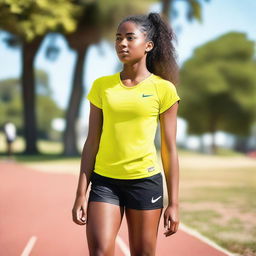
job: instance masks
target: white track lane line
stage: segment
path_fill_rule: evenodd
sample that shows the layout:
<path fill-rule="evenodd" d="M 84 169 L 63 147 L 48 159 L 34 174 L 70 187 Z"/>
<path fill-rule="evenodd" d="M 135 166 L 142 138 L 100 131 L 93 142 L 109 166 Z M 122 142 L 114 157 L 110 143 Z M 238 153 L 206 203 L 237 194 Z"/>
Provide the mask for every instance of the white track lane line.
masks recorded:
<path fill-rule="evenodd" d="M 37 238 L 36 236 L 32 236 L 29 240 L 21 255 L 22 256 L 29 256 L 34 245 L 37 239 Z"/>
<path fill-rule="evenodd" d="M 130 256 L 130 252 L 128 247 L 124 241 L 123 241 L 121 237 L 117 235 L 116 240 L 116 241 L 124 255 L 126 256 Z"/>
<path fill-rule="evenodd" d="M 228 256 L 237 256 L 240 254 L 234 254 L 230 252 L 224 248 L 215 243 L 215 242 L 204 236 L 196 230 L 193 229 L 189 227 L 182 223 L 179 224 L 180 228 L 180 229 L 193 236 L 204 242 L 214 248 L 224 253 Z"/>

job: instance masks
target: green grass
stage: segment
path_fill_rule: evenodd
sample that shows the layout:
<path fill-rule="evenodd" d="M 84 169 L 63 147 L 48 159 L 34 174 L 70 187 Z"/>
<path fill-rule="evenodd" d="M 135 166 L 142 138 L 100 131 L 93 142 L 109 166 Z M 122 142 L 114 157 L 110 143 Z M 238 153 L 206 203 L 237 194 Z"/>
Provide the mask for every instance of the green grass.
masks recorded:
<path fill-rule="evenodd" d="M 217 150 L 216 155 L 219 156 L 244 156 L 244 153 L 238 152 L 231 149 L 224 148 L 220 147 L 218 147 Z M 183 155 L 191 155 L 189 156 L 194 155 L 201 155 L 204 153 L 189 150 L 187 149 L 179 149 L 179 152 Z"/>
<path fill-rule="evenodd" d="M 179 157 L 181 165 L 180 172 L 180 218 L 183 223 L 195 229 L 228 250 L 241 255 L 256 255 L 256 245 L 255 241 L 256 233 L 256 202 L 255 198 L 256 192 L 256 160 L 230 154 L 229 156 L 221 157 L 211 156 L 206 158 L 202 154 L 198 161 L 198 156 L 180 153 Z M 183 164 L 188 160 L 190 164 Z M 223 166 L 219 165 L 223 162 Z"/>
<path fill-rule="evenodd" d="M 242 156 L 245 154 L 238 152 L 237 152 L 233 150 L 219 147 L 218 149 L 217 147 L 217 152 L 216 152 L 218 156 Z"/>
<path fill-rule="evenodd" d="M 41 162 L 45 163 L 49 161 L 59 163 L 68 163 L 66 162 L 72 163 L 77 161 L 80 160 L 80 156 L 74 157 L 69 157 L 62 155 L 63 147 L 61 143 L 60 142 L 56 142 L 44 140 L 38 140 L 38 148 L 40 152 L 40 154 L 36 155 L 27 155 L 23 154 L 24 148 L 25 148 L 25 144 L 23 138 L 19 137 L 18 137 L 13 144 L 14 159 L 18 162 L 27 163 L 32 163 Z M 5 139 L 3 133 L 0 133 L 0 158 L 5 159 L 6 157 L 6 150 Z"/>
<path fill-rule="evenodd" d="M 45 154 L 51 155 L 52 154 L 61 154 L 63 148 L 61 143 L 59 142 L 55 142 L 44 140 L 39 140 L 38 143 L 38 147 L 40 151 L 41 152 Z M 25 146 L 24 139 L 20 137 L 17 137 L 13 144 L 13 150 L 15 154 L 21 154 L 24 150 Z M 6 146 L 5 139 L 3 133 L 0 132 L 0 153 L 3 154 L 6 152 Z"/>

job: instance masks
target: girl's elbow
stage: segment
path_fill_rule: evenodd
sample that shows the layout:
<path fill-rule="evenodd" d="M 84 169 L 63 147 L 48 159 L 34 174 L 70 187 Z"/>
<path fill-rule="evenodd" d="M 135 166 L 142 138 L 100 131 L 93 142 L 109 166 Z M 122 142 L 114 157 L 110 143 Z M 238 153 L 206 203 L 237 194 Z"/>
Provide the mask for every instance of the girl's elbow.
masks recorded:
<path fill-rule="evenodd" d="M 168 142 L 162 141 L 161 146 L 161 150 L 169 152 L 175 152 L 177 149 L 176 142 L 174 141 L 172 142 Z"/>

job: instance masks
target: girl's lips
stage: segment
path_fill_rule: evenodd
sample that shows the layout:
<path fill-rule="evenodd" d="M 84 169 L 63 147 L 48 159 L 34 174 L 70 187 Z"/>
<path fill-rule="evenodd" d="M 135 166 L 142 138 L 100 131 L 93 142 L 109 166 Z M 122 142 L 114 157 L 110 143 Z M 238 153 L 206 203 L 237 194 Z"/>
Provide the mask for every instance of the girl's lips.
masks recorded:
<path fill-rule="evenodd" d="M 124 57 L 129 56 L 129 52 L 125 51 L 122 51 L 117 54 L 122 58 L 126 58 Z"/>
<path fill-rule="evenodd" d="M 123 51 L 119 51 L 119 53 L 128 53 L 128 51 L 122 50 Z"/>

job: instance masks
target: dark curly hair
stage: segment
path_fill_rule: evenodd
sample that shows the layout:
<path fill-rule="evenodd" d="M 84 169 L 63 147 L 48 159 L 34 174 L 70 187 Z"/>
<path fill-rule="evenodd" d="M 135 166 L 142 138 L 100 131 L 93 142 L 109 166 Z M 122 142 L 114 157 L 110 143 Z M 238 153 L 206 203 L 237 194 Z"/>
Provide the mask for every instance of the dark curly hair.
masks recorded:
<path fill-rule="evenodd" d="M 149 52 L 147 54 L 146 62 L 147 68 L 150 72 L 172 82 L 175 86 L 178 82 L 178 66 L 176 60 L 176 54 L 175 49 L 172 42 L 176 38 L 174 33 L 170 25 L 157 13 L 150 13 L 147 15 L 138 15 L 128 16 L 119 23 L 119 27 L 123 23 L 127 21 L 135 23 L 142 32 L 146 32 L 146 40 L 153 41 L 154 45 L 153 49 Z"/>

